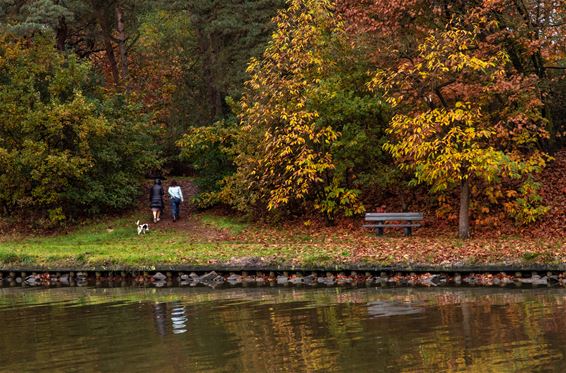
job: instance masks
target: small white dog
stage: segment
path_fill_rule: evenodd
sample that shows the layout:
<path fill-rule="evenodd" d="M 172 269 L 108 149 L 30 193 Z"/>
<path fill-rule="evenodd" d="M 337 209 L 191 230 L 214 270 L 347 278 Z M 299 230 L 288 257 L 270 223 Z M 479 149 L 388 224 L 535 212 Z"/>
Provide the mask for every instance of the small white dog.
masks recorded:
<path fill-rule="evenodd" d="M 137 226 L 137 231 L 139 236 L 142 232 L 144 234 L 149 231 L 149 224 L 145 223 L 144 224 L 140 224 L 139 220 L 136 222 Z"/>

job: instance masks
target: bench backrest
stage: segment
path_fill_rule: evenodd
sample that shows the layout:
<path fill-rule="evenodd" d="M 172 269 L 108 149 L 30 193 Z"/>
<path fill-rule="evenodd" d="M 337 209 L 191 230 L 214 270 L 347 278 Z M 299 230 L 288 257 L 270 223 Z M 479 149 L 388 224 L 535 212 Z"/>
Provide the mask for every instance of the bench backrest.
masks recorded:
<path fill-rule="evenodd" d="M 406 213 L 365 213 L 365 221 L 379 221 L 400 220 L 409 220 L 413 221 L 418 220 L 423 220 L 423 213 L 408 212 Z"/>

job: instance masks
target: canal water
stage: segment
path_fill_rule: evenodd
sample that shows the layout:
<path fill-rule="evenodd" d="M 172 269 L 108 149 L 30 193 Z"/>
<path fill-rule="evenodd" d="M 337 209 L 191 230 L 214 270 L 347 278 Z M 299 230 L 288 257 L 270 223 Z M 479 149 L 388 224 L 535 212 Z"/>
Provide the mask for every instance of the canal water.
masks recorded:
<path fill-rule="evenodd" d="M 158 289 L 152 288 L 34 288 L 24 289 L 0 288 L 0 372 L 46 371 L 51 372 L 381 372 L 566 372 L 566 291 L 559 289 L 425 288 L 316 288 L 239 288 L 235 289 L 179 288 Z"/>

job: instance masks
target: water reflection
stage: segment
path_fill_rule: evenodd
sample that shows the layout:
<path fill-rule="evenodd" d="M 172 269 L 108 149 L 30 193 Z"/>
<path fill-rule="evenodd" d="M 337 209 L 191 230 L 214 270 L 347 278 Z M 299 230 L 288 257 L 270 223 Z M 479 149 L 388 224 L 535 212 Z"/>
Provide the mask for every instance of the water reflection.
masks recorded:
<path fill-rule="evenodd" d="M 424 308 L 418 307 L 410 303 L 406 303 L 386 301 L 376 301 L 368 303 L 368 314 L 373 317 L 382 317 L 417 314 L 424 312 Z"/>
<path fill-rule="evenodd" d="M 156 303 L 154 307 L 154 312 L 153 312 L 157 333 L 162 336 L 165 336 L 167 333 L 167 303 Z"/>
<path fill-rule="evenodd" d="M 165 372 L 190 371 L 217 372 L 234 371 L 275 372 L 282 371 L 313 372 L 317 371 L 480 372 L 566 371 L 566 317 L 566 293 L 559 289 L 519 289 L 512 291 L 500 289 L 326 289 L 268 288 L 217 290 L 202 288 L 165 289 L 136 289 L 126 288 L 98 289 L 78 287 L 53 289 L 0 289 L 0 371 L 12 372 L 42 370 L 59 371 L 127 372 L 152 369 Z"/>
<path fill-rule="evenodd" d="M 168 334 L 169 329 L 168 328 L 170 322 L 171 324 L 171 332 L 174 334 L 181 334 L 187 332 L 186 325 L 188 320 L 185 311 L 185 306 L 176 301 L 171 303 L 155 303 L 153 314 L 157 333 L 161 336 L 164 336 Z"/>
<path fill-rule="evenodd" d="M 174 302 L 172 307 L 171 318 L 173 330 L 173 334 L 181 334 L 187 332 L 186 325 L 188 320 L 185 313 L 185 307 L 178 302 Z"/>

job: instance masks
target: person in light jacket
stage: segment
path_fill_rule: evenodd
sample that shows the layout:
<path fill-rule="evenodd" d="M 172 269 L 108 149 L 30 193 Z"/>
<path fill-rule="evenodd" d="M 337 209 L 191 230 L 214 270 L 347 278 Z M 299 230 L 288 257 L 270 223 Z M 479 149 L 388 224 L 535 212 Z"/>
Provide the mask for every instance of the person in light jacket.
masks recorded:
<path fill-rule="evenodd" d="M 176 180 L 172 180 L 168 190 L 169 198 L 170 196 L 171 209 L 173 221 L 175 221 L 179 218 L 180 210 L 180 204 L 184 201 L 182 191 L 180 187 L 177 183 Z"/>

